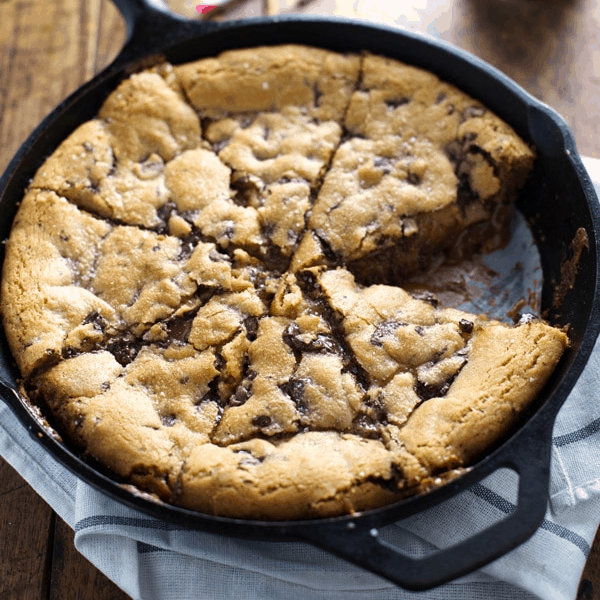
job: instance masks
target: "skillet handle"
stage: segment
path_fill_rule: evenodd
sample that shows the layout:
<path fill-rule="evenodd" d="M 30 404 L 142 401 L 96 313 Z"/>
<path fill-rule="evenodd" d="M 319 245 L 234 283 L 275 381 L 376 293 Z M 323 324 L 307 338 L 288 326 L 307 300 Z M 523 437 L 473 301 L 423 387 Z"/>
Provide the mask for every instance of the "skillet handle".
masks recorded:
<path fill-rule="evenodd" d="M 206 32 L 217 27 L 217 23 L 204 20 L 192 20 L 172 12 L 163 0 L 111 0 L 115 5 L 125 20 L 127 32 L 126 44 L 114 64 L 130 62 L 132 59 L 150 56 L 155 52 L 157 41 L 160 41 L 161 47 L 165 47 L 171 43 Z"/>
<path fill-rule="evenodd" d="M 507 467 L 519 473 L 518 505 L 512 509 L 512 505 L 502 507 L 509 515 L 490 527 L 449 548 L 445 548 L 421 558 L 414 558 L 405 554 L 398 548 L 381 539 L 376 525 L 363 525 L 360 517 L 357 522 L 340 521 L 314 527 L 309 527 L 300 533 L 307 541 L 381 576 L 409 590 L 420 591 L 430 589 L 477 570 L 515 548 L 529 538 L 542 522 L 546 511 L 552 427 L 548 426 L 546 432 L 540 433 L 530 429 L 529 436 L 521 436 L 520 443 L 511 444 L 511 453 L 502 463 L 495 465 L 496 469 Z M 536 440 L 532 433 L 543 436 Z"/>

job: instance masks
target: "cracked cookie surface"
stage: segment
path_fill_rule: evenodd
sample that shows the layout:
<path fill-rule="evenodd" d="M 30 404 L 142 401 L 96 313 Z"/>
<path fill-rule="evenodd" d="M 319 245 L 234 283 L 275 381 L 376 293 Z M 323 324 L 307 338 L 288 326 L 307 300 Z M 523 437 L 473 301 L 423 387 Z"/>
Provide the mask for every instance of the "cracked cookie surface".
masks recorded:
<path fill-rule="evenodd" d="M 2 311 L 7 338 L 22 375 L 22 392 L 41 407 L 62 435 L 118 478 L 173 504 L 213 514 L 252 519 L 298 519 L 350 513 L 384 505 L 458 475 L 514 426 L 548 379 L 568 342 L 565 333 L 535 318 L 512 326 L 440 305 L 433 295 L 418 299 L 402 288 L 403 277 L 448 254 L 459 255 L 497 247 L 502 242 L 513 202 L 532 165 L 535 154 L 511 128 L 470 97 L 430 73 L 382 56 L 350 55 L 291 45 L 235 50 L 179 66 L 164 64 L 129 77 L 109 95 L 96 118 L 78 127 L 41 166 L 26 191 L 8 241 L 2 281 Z"/>

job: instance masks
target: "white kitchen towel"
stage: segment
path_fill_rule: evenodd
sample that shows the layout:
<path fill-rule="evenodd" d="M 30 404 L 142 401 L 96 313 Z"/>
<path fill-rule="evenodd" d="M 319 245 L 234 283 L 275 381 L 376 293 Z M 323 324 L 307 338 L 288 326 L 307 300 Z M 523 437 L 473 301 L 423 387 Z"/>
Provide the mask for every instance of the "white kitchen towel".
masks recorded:
<path fill-rule="evenodd" d="M 584 372 L 557 417 L 553 433 L 550 497 L 544 522 L 532 538 L 518 548 L 471 575 L 426 592 L 408 592 L 379 577 L 361 569 L 307 543 L 291 541 L 271 542 L 235 539 L 157 520 L 120 504 L 78 480 L 37 445 L 7 407 L 0 403 L 0 453 L 75 531 L 75 546 L 95 565 L 135 600 L 279 600 L 285 598 L 308 600 L 394 600 L 417 597 L 421 600 L 518 600 L 523 599 L 574 600 L 580 577 L 600 520 L 600 347 L 598 343 Z M 502 469 L 456 497 L 422 513 L 381 529 L 382 537 L 409 554 L 419 556 L 441 547 L 447 547 L 509 514 L 515 507 L 518 480 L 512 471 Z M 600 193 L 600 160 L 583 160 Z"/>

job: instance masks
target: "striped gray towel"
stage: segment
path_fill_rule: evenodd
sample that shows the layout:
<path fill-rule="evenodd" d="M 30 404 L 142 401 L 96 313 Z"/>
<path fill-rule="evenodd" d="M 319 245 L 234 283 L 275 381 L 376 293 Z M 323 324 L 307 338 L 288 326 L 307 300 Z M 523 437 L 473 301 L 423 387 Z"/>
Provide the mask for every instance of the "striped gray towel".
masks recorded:
<path fill-rule="evenodd" d="M 519 599 L 574 600 L 578 582 L 600 520 L 600 403 L 594 400 L 600 393 L 600 343 L 581 377 L 557 417 L 553 434 L 550 495 L 545 519 L 536 534 L 523 545 L 479 571 L 454 582 L 423 593 L 411 593 L 303 542 L 268 542 L 232 539 L 153 519 L 113 501 L 78 480 L 36 445 L 6 406 L 0 404 L 0 452 L 75 531 L 75 543 L 80 552 L 134 599 L 153 600 L 264 600 L 290 598 L 305 600 L 394 600 L 417 597 L 421 600 Z M 381 530 L 381 537 L 412 555 L 422 555 L 438 548 L 448 547 L 472 532 L 487 527 L 515 509 L 518 478 L 513 472 L 503 468 L 453 499 Z M 584 159 L 586 165 L 600 192 L 600 161 Z"/>

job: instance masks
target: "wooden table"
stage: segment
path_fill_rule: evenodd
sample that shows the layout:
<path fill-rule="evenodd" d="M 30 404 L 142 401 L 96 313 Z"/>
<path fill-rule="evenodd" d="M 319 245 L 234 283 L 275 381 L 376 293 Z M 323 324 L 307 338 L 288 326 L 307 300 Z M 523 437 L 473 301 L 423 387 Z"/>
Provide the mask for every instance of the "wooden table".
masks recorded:
<path fill-rule="evenodd" d="M 365 0 L 231 0 L 227 9 L 209 18 L 239 18 L 279 13 L 336 14 L 389 23 L 411 29 L 425 31 L 464 48 L 498 67 L 537 97 L 554 107 L 572 127 L 581 153 L 600 158 L 600 6 L 593 0 Z M 0 173 L 36 124 L 61 100 L 109 63 L 122 46 L 125 35 L 121 18 L 109 0 L 0 0 Z M 127 596 L 75 551 L 72 531 L 7 463 L 0 461 L 0 600 L 126 600 Z M 595 543 L 582 578 L 578 596 L 580 600 L 600 600 L 600 535 Z M 197 17 L 194 0 L 170 0 L 171 8 L 191 18 Z"/>

